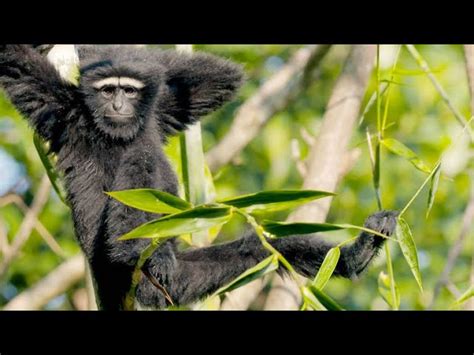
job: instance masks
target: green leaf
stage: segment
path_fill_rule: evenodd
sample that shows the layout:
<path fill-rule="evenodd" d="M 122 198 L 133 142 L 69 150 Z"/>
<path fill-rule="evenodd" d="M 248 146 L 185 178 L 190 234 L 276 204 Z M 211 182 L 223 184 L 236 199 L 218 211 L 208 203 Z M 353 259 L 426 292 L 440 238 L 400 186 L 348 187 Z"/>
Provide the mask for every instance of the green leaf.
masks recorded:
<path fill-rule="evenodd" d="M 297 234 L 310 234 L 319 232 L 323 232 L 336 230 L 345 229 L 345 227 L 336 224 L 322 223 L 294 223 L 278 222 L 266 220 L 261 223 L 261 224 L 264 229 L 268 232 L 278 237 L 280 237 Z"/>
<path fill-rule="evenodd" d="M 463 294 L 459 297 L 453 305 L 454 306 L 460 305 L 468 300 L 469 298 L 474 297 L 474 285 L 470 285 L 472 286 Z"/>
<path fill-rule="evenodd" d="M 173 195 L 159 190 L 151 189 L 133 189 L 131 190 L 127 190 L 106 192 L 106 194 L 126 205 L 141 210 L 154 213 L 160 213 L 167 214 L 180 212 L 192 208 L 191 204 Z"/>
<path fill-rule="evenodd" d="M 388 274 L 382 271 L 381 271 L 378 278 L 378 290 L 380 294 L 387 304 L 393 309 L 398 309 L 400 304 L 400 297 L 398 288 L 396 284 L 394 284 L 395 294 L 395 300 L 393 300 L 391 288 L 391 280 Z"/>
<path fill-rule="evenodd" d="M 266 220 L 261 223 L 262 226 L 267 232 L 272 234 L 277 237 L 282 237 L 290 235 L 299 234 L 308 234 L 345 229 L 353 229 L 363 231 L 367 233 L 375 234 L 388 239 L 394 239 L 389 237 L 388 237 L 379 232 L 368 229 L 367 228 L 350 224 L 341 224 L 319 223 L 294 223 L 278 222 Z"/>
<path fill-rule="evenodd" d="M 54 189 L 62 202 L 68 207 L 67 196 L 66 191 L 62 182 L 59 174 L 53 165 L 47 152 L 48 150 L 45 142 L 39 135 L 35 133 L 33 138 L 36 149 L 39 155 L 41 161 L 44 167 Z"/>
<path fill-rule="evenodd" d="M 419 270 L 418 256 L 416 246 L 411 232 L 408 224 L 403 218 L 399 218 L 397 224 L 396 233 L 399 244 L 405 258 L 414 276 L 421 291 L 423 291 L 422 285 L 421 274 Z"/>
<path fill-rule="evenodd" d="M 142 225 L 131 231 L 117 240 L 125 240 L 141 238 L 158 238 L 162 239 L 184 234 L 206 230 L 216 225 L 228 222 L 232 216 L 232 209 L 229 207 L 199 206 L 191 210 L 169 215 Z"/>
<path fill-rule="evenodd" d="M 375 151 L 375 158 L 373 172 L 373 182 L 375 190 L 378 191 L 380 186 L 380 151 L 381 151 L 379 142 L 377 143 Z"/>
<path fill-rule="evenodd" d="M 399 141 L 395 139 L 389 138 L 384 139 L 380 142 L 388 149 L 392 152 L 408 160 L 419 170 L 426 173 L 431 173 L 431 169 L 409 148 Z"/>
<path fill-rule="evenodd" d="M 273 191 L 266 191 L 227 199 L 219 201 L 221 203 L 233 206 L 244 210 L 249 213 L 251 212 L 262 211 L 267 212 L 288 209 L 310 202 L 310 201 L 328 196 L 334 196 L 334 193 L 314 190 L 277 190 Z"/>
<path fill-rule="evenodd" d="M 340 257 L 340 247 L 335 247 L 330 249 L 326 255 L 324 260 L 313 282 L 312 281 L 312 286 L 316 287 L 319 291 L 323 289 L 333 273 Z"/>
<path fill-rule="evenodd" d="M 437 192 L 440 177 L 441 169 L 440 170 L 441 164 L 439 164 L 435 167 L 435 171 L 431 178 L 430 188 L 429 192 L 427 209 L 426 214 L 426 218 L 427 218 L 432 208 L 434 201 L 436 192 Z"/>
<path fill-rule="evenodd" d="M 144 211 L 156 213 L 177 213 L 189 209 L 193 207 L 190 203 L 181 199 L 180 198 L 163 191 L 151 189 L 132 189 L 134 190 L 111 191 L 105 193 L 108 195 L 128 206 Z"/>
<path fill-rule="evenodd" d="M 309 307 L 314 310 L 322 310 L 320 311 L 327 310 L 327 309 L 318 299 L 308 287 L 302 287 L 302 293 L 304 302 L 305 308 Z"/>
<path fill-rule="evenodd" d="M 340 311 L 344 310 L 341 306 L 325 293 L 323 291 L 312 285 L 309 288 L 311 292 L 327 310 L 334 311 Z"/>
<path fill-rule="evenodd" d="M 246 284 L 256 279 L 260 278 L 269 273 L 278 269 L 279 263 L 278 264 L 278 258 L 274 255 L 268 257 L 259 263 L 255 266 L 247 270 L 227 285 L 222 287 L 214 293 L 211 297 L 229 292 Z"/>

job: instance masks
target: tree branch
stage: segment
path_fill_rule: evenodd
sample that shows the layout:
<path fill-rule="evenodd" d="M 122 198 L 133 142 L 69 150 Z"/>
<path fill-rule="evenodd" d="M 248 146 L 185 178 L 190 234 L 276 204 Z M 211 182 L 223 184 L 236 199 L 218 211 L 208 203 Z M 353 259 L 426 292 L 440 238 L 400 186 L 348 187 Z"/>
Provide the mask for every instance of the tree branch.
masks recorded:
<path fill-rule="evenodd" d="M 214 172 L 232 161 L 258 133 L 271 117 L 285 108 L 294 99 L 299 95 L 306 85 L 309 75 L 329 50 L 330 45 L 312 45 L 301 48 L 294 54 L 286 65 L 264 83 L 258 91 L 241 106 L 228 132 L 221 141 L 206 154 L 206 158 L 209 168 Z"/>
<path fill-rule="evenodd" d="M 350 139 L 356 125 L 362 101 L 374 63 L 376 49 L 375 45 L 363 45 L 359 46 L 353 46 L 345 64 L 342 72 L 334 88 L 325 113 L 319 135 L 310 153 L 308 160 L 308 171 L 302 188 L 330 191 L 335 191 L 340 177 L 341 169 Z M 300 302 L 300 295 L 296 286 L 291 280 L 278 277 L 274 280 L 273 287 L 268 296 L 264 309 L 297 309 Z M 305 205 L 289 216 L 290 221 L 324 222 L 328 213 L 332 198 L 328 197 Z"/>
<path fill-rule="evenodd" d="M 440 293 L 442 287 L 448 287 L 450 283 L 449 276 L 454 267 L 455 263 L 461 252 L 465 238 L 472 224 L 472 220 L 474 219 L 474 180 L 471 173 L 471 195 L 463 216 L 461 232 L 449 251 L 447 261 L 442 273 L 435 285 L 432 300 L 428 308 L 432 309 Z M 464 50 L 469 89 L 470 93 L 470 101 L 471 115 L 474 114 L 474 45 L 465 45 Z M 471 274 L 471 283 L 474 279 L 474 254 L 473 256 L 473 266 Z M 467 306 L 472 309 L 474 304 L 470 301 Z"/>
<path fill-rule="evenodd" d="M 263 277 L 259 279 L 255 280 L 248 284 L 226 294 L 226 298 L 224 299 L 220 308 L 222 310 L 247 310 L 251 304 L 263 289 L 267 283 Z"/>
<path fill-rule="evenodd" d="M 288 63 L 262 85 L 256 93 L 241 106 L 227 135 L 212 149 L 206 154 L 206 159 L 211 170 L 215 171 L 235 158 L 258 133 L 268 121 L 272 117 L 290 104 L 306 88 L 310 81 L 310 76 L 329 50 L 330 46 L 326 45 L 313 45 L 299 49 L 291 58 Z M 267 282 L 257 280 L 227 294 L 220 309 L 231 310 L 246 310 L 261 291 Z"/>
<path fill-rule="evenodd" d="M 466 69 L 468 81 L 470 96 L 470 101 L 471 115 L 474 115 L 474 45 L 464 45 L 464 50 L 466 66 Z"/>
<path fill-rule="evenodd" d="M 470 199 L 464 213 L 462 221 L 462 227 L 460 233 L 458 237 L 449 251 L 447 261 L 442 273 L 435 285 L 434 289 L 433 296 L 429 309 L 433 307 L 442 287 L 447 285 L 449 281 L 449 276 L 455 264 L 457 259 L 461 253 L 464 241 L 469 231 L 474 219 L 474 186 L 471 186 L 471 194 Z"/>
<path fill-rule="evenodd" d="M 28 210 L 14 239 L 3 259 L 0 265 L 0 278 L 4 276 L 10 264 L 17 256 L 28 239 L 36 223 L 37 217 L 48 200 L 51 188 L 51 184 L 47 175 L 44 175 L 41 182 L 30 209 Z"/>
<path fill-rule="evenodd" d="M 85 263 L 83 254 L 78 254 L 64 262 L 29 289 L 23 292 L 11 300 L 4 308 L 4 310 L 39 310 L 51 300 L 65 292 L 72 286 L 84 278 L 85 272 Z"/>
<path fill-rule="evenodd" d="M 474 116 L 474 45 L 464 45 L 464 51 L 466 64 L 466 68 L 468 80 L 470 95 L 470 102 L 471 116 Z M 472 258 L 472 262 L 470 280 L 470 285 L 474 284 L 474 250 L 473 248 Z M 474 298 L 472 298 L 465 303 L 465 309 L 474 310 Z M 471 184 L 473 183 L 471 179 Z"/>
<path fill-rule="evenodd" d="M 35 221 L 34 227 L 38 233 L 49 247 L 54 252 L 62 258 L 66 258 L 66 254 L 59 244 L 51 234 L 36 216 Z M 28 207 L 20 196 L 15 194 L 11 194 L 1 198 L 0 208 L 13 202 L 25 215 L 28 211 Z"/>

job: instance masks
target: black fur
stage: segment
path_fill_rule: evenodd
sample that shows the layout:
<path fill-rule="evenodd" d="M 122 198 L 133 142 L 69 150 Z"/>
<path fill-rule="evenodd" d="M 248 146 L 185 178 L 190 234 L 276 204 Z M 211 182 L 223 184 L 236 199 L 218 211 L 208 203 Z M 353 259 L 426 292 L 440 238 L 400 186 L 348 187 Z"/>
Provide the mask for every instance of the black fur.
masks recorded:
<path fill-rule="evenodd" d="M 0 83 L 14 104 L 38 133 L 51 143 L 51 150 L 58 155 L 58 167 L 64 175 L 78 240 L 90 263 L 97 286 L 100 304 L 102 309 L 122 309 L 125 292 L 129 289 L 131 273 L 143 248 L 149 244 L 148 240 L 116 241 L 118 237 L 138 226 L 159 216 L 126 207 L 105 195 L 104 191 L 149 187 L 177 194 L 177 179 L 161 147 L 167 136 L 181 131 L 204 115 L 216 109 L 229 100 L 241 84 L 243 71 L 237 65 L 210 55 L 199 53 L 189 54 L 115 46 L 80 46 L 81 76 L 79 88 L 65 82 L 41 54 L 29 45 L 0 45 Z M 230 243 L 179 252 L 174 239 L 168 241 L 157 250 L 146 265 L 146 271 L 166 289 L 175 304 L 185 304 L 196 300 L 214 291 L 269 255 L 255 235 L 250 232 L 242 238 Z M 120 125 L 106 121 L 96 105 L 96 90 L 90 86 L 92 81 L 110 76 L 127 76 L 139 79 L 146 84 L 134 118 L 125 124 Z M 313 236 L 294 236 L 270 241 L 303 276 L 314 277 L 331 244 Z M 344 247 L 335 274 L 353 279 L 364 270 L 385 239 L 362 232 L 356 243 Z M 164 294 L 144 276 L 137 290 L 137 300 L 142 305 L 162 308 L 167 305 Z M 394 231 L 396 214 L 392 212 L 379 212 L 368 218 L 366 226 L 390 235 Z"/>

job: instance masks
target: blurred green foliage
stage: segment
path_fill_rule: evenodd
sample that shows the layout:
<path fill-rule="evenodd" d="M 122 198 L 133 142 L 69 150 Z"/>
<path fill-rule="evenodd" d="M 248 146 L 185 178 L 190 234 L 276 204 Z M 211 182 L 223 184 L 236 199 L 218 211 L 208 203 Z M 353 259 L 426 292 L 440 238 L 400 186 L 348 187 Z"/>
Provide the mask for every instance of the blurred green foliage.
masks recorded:
<path fill-rule="evenodd" d="M 333 86 L 342 68 L 349 46 L 333 46 L 315 72 L 310 85 L 287 109 L 273 117 L 256 138 L 249 144 L 235 161 L 222 169 L 215 180 L 218 199 L 270 189 L 301 189 L 302 181 L 291 153 L 292 139 L 298 142 L 304 159 L 310 148 L 300 135 L 303 128 L 316 137 Z M 465 138 L 456 141 L 451 147 L 444 162 L 438 191 L 429 218 L 425 218 L 429 187 L 424 190 L 404 216 L 410 226 L 417 246 L 424 291 L 421 293 L 397 245 L 390 244 L 394 273 L 400 293 L 400 309 L 425 309 L 431 300 L 434 286 L 445 264 L 448 251 L 460 232 L 463 213 L 469 197 L 471 180 L 473 149 Z M 406 49 L 402 48 L 392 87 L 386 138 L 395 138 L 407 146 L 432 168 L 453 139 L 458 136 L 461 128 L 430 81 L 417 65 Z M 202 124 L 204 151 L 209 150 L 225 135 L 239 106 L 256 91 L 258 87 L 281 67 L 300 46 L 272 45 L 196 45 L 194 49 L 213 53 L 236 61 L 244 65 L 247 81 L 236 99 L 219 111 L 204 119 Z M 362 225 L 366 217 L 377 209 L 372 183 L 371 168 L 365 133 L 366 127 L 374 134 L 376 127 L 375 104 L 352 137 L 351 149 L 361 149 L 361 155 L 341 182 L 326 222 Z M 32 132 L 2 93 L 0 93 L 0 147 L 24 168 L 25 188 L 20 192 L 26 203 L 31 203 L 44 170 L 33 143 Z M 61 263 L 62 258 L 53 253 L 37 233 L 33 232 L 18 258 L 11 265 L 7 274 L 0 281 L 0 307 L 13 297 L 39 280 Z M 469 95 L 462 45 L 430 45 L 417 47 L 447 92 L 453 103 L 465 117 L 470 118 Z M 380 185 L 383 205 L 388 209 L 402 209 L 427 176 L 407 161 L 382 148 Z M 347 309 L 388 309 L 378 291 L 378 274 L 386 269 L 383 251 L 370 269 L 360 280 L 353 282 L 342 279 L 330 279 L 324 291 Z M 80 251 L 75 239 L 69 210 L 52 191 L 52 195 L 40 216 L 41 221 L 70 256 Z M 451 276 L 451 280 L 462 292 L 468 289 L 474 245 L 472 228 Z M 23 213 L 14 205 L 0 207 L 0 228 L 5 229 L 10 243 L 22 221 Z M 236 238 L 246 228 L 244 219 L 236 219 L 224 226 L 217 242 Z M 84 284 L 80 284 L 50 304 L 49 308 L 72 309 L 72 293 Z M 456 299 L 444 288 L 435 305 L 435 309 L 447 309 Z M 383 46 L 381 52 L 382 79 L 387 79 L 392 66 L 384 64 L 392 51 L 390 46 Z M 326 234 L 325 238 L 341 241 L 355 235 L 353 231 L 343 230 Z M 374 72 L 364 100 L 363 107 L 375 90 L 376 81 Z M 282 220 L 286 216 L 280 212 L 274 219 Z M 4 176 L 0 166 L 0 181 Z"/>

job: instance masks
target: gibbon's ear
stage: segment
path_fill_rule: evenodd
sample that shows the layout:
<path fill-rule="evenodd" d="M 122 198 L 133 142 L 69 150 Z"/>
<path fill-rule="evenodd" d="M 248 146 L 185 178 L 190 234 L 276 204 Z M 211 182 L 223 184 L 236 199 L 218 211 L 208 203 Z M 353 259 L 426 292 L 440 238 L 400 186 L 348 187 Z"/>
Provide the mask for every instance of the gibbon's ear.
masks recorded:
<path fill-rule="evenodd" d="M 166 68 L 165 85 L 158 98 L 157 106 L 159 123 L 166 135 L 172 135 L 184 130 L 189 125 L 195 122 L 205 115 L 217 109 L 232 98 L 243 81 L 243 71 L 241 66 L 224 59 L 208 54 L 196 52 L 192 53 L 181 53 L 174 51 L 167 51 L 159 53 L 159 62 Z"/>

